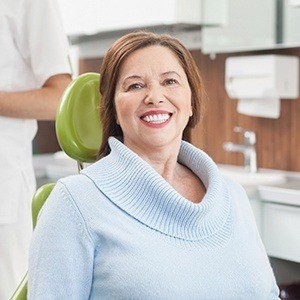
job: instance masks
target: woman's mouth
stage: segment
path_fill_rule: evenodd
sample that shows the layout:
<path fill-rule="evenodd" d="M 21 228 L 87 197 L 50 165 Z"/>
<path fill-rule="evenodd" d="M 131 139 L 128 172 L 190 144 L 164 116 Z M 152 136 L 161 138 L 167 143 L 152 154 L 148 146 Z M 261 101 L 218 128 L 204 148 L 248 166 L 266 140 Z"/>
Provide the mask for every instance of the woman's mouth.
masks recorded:
<path fill-rule="evenodd" d="M 140 117 L 140 119 L 144 125 L 154 128 L 161 128 L 168 124 L 173 114 L 171 113 L 163 113 L 161 114 L 153 114 L 145 116 Z"/>

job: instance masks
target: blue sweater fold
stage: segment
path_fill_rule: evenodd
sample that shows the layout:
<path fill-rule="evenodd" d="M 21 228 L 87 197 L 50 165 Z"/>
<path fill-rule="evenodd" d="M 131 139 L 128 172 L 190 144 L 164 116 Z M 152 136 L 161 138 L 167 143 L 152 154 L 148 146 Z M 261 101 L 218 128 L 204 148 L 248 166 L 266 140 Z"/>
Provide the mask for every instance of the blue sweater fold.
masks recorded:
<path fill-rule="evenodd" d="M 193 203 L 181 195 L 145 161 L 116 138 L 110 136 L 109 143 L 111 150 L 110 154 L 85 169 L 78 175 L 68 177 L 59 181 L 40 213 L 30 249 L 29 272 L 29 299 L 278 299 L 279 291 L 265 250 L 258 233 L 246 193 L 239 184 L 221 175 L 216 165 L 206 153 L 187 142 L 182 141 L 178 158 L 179 162 L 192 170 L 203 182 L 207 191 L 201 203 Z"/>

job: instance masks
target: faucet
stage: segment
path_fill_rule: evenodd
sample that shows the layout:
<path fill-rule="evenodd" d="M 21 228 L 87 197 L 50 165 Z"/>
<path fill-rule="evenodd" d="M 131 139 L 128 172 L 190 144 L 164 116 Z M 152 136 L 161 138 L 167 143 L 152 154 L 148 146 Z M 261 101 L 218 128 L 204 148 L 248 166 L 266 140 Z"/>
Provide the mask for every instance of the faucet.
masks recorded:
<path fill-rule="evenodd" d="M 255 132 L 247 129 L 245 129 L 239 126 L 235 126 L 233 129 L 234 132 L 241 132 L 243 135 L 243 139 L 244 143 L 243 144 L 239 144 L 230 142 L 227 142 L 223 143 L 223 149 L 230 152 L 240 152 L 244 154 L 244 165 L 246 170 L 252 173 L 256 173 L 257 171 L 257 161 L 255 145 L 256 143 L 256 136 Z"/>

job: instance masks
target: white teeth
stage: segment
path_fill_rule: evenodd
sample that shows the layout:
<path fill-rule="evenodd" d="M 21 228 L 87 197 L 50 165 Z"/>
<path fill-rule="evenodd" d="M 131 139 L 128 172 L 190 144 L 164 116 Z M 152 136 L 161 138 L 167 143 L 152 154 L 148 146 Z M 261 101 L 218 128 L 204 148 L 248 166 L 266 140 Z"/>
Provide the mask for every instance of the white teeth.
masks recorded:
<path fill-rule="evenodd" d="M 154 123 L 158 124 L 159 123 L 163 123 L 167 121 L 170 117 L 170 115 L 168 114 L 160 114 L 156 115 L 149 115 L 141 118 L 145 121 L 150 123 Z"/>

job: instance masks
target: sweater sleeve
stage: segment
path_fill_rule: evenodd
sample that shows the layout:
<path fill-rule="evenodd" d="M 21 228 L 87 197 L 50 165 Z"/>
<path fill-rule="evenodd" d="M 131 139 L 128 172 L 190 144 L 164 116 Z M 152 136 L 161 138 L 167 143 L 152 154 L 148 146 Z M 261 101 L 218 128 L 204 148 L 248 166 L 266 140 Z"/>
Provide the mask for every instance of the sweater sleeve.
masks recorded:
<path fill-rule="evenodd" d="M 270 278 L 269 284 L 269 288 L 268 290 L 269 292 L 266 299 L 276 299 L 280 300 L 279 295 L 279 289 L 277 285 L 273 270 L 270 263 L 265 247 L 263 243 L 257 227 L 253 211 L 251 207 L 250 202 L 245 190 L 241 185 L 240 187 L 243 191 L 245 202 L 245 210 L 249 213 L 247 213 L 253 228 L 256 241 L 258 248 L 265 260 L 267 270 L 266 270 L 268 278 Z"/>
<path fill-rule="evenodd" d="M 62 183 L 58 182 L 43 207 L 36 226 L 30 248 L 29 255 L 28 286 L 28 299 L 88 299 L 91 288 L 93 272 L 93 266 L 94 248 L 92 240 L 84 220 L 73 199 L 67 189 Z"/>
<path fill-rule="evenodd" d="M 279 296 L 279 289 L 277 285 L 273 270 L 270 263 L 265 247 L 263 243 L 256 224 L 254 214 L 250 204 L 249 199 L 244 189 L 241 187 L 242 188 L 244 192 L 245 198 L 247 201 L 247 206 L 248 214 L 251 220 L 252 225 L 254 230 L 255 237 L 257 245 L 265 260 L 267 269 L 266 271 L 269 278 L 270 278 L 269 285 L 269 293 L 266 299 L 281 299 L 277 296 Z"/>
<path fill-rule="evenodd" d="M 262 256 L 264 261 L 264 264 L 266 268 L 266 272 L 265 276 L 270 279 L 269 280 L 267 288 L 267 292 L 266 299 L 279 299 L 279 289 L 277 285 L 273 270 L 270 263 L 266 250 L 259 233 L 256 223 L 253 211 L 250 204 L 249 198 L 244 188 L 238 183 L 226 177 L 227 181 L 232 185 L 234 191 L 238 192 L 239 197 L 236 198 L 239 199 L 238 204 L 240 207 L 240 212 L 242 215 L 243 220 L 247 223 L 248 231 L 247 231 L 249 236 L 254 237 L 252 239 L 255 243 L 258 250 Z"/>

